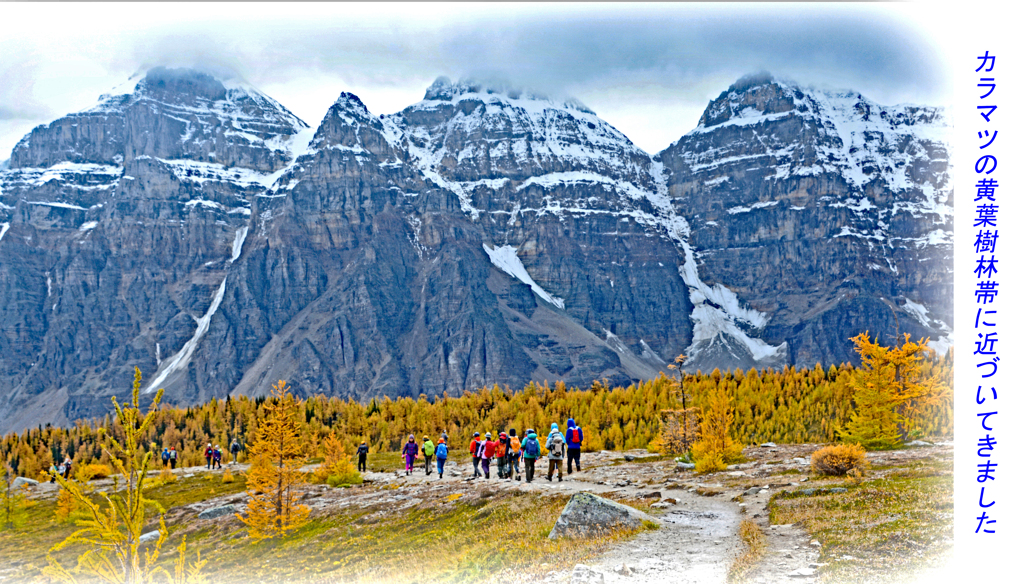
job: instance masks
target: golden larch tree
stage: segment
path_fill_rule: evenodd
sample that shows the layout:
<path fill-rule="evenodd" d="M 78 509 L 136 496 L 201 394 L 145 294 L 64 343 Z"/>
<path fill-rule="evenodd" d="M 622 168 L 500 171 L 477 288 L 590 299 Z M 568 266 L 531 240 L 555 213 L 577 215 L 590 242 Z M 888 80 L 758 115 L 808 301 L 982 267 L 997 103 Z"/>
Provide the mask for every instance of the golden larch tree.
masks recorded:
<path fill-rule="evenodd" d="M 707 405 L 703 408 L 700 426 L 700 437 L 693 447 L 693 453 L 696 460 L 696 472 L 711 472 L 725 469 L 727 463 L 740 459 L 742 446 L 734 441 L 730 435 L 735 415 L 731 396 L 724 386 L 720 384 L 712 390 L 707 399 Z"/>
<path fill-rule="evenodd" d="M 143 439 L 153 422 L 163 393 L 162 389 L 158 391 L 147 414 L 143 416 L 139 403 L 141 372 L 136 368 L 130 403 L 119 404 L 116 398 L 111 398 L 124 437 L 119 440 L 106 431 L 104 452 L 117 472 L 111 492 L 99 492 L 101 502 L 95 502 L 90 495 L 91 491 L 76 480 L 66 480 L 59 474 L 52 474 L 62 489 L 69 492 L 80 510 L 84 511 L 86 518 L 75 522 L 81 528 L 51 548 L 47 555 L 49 566 L 43 570 L 50 577 L 66 583 L 78 583 L 77 575 L 84 576 L 86 581 L 100 581 L 115 584 L 140 584 L 152 582 L 160 574 L 174 582 L 166 570 L 156 564 L 162 547 L 168 536 L 162 509 L 154 502 L 143 498 L 143 489 L 153 450 L 142 451 Z M 147 507 L 156 507 L 159 513 L 158 538 L 149 549 L 143 549 L 142 537 Z M 75 545 L 85 545 L 86 549 L 79 555 L 77 569 L 69 570 L 53 557 L 54 553 Z M 185 564 L 185 547 L 181 544 L 179 562 Z M 197 560 L 193 566 L 197 572 L 202 563 Z M 123 481 L 124 489 L 118 486 Z"/>
<path fill-rule="evenodd" d="M 245 515 L 237 515 L 248 527 L 249 537 L 256 541 L 282 536 L 306 523 L 310 511 L 308 507 L 299 504 L 301 494 L 297 487 L 304 482 L 304 476 L 299 470 L 303 463 L 305 452 L 300 438 L 299 407 L 286 382 L 282 380 L 273 386 L 270 398 L 264 403 L 263 414 L 257 421 L 254 443 L 251 447 L 253 461 L 247 476 L 247 488 L 249 501 Z"/>
<path fill-rule="evenodd" d="M 917 432 L 927 408 L 946 404 L 950 399 L 950 388 L 933 375 L 924 375 L 923 368 L 925 359 L 934 355 L 934 350 L 927 346 L 928 340 L 910 341 L 910 335 L 905 333 L 903 345 L 895 347 L 881 346 L 864 332 L 852 339 L 863 363 L 850 378 L 855 409 L 840 435 L 844 441 L 858 443 L 869 449 L 893 448 Z"/>

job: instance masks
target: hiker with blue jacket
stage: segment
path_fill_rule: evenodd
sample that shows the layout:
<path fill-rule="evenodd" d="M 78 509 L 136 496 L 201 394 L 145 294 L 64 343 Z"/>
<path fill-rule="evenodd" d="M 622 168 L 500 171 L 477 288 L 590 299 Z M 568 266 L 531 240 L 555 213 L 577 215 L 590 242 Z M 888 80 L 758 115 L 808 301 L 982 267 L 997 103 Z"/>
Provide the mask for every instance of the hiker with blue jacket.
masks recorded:
<path fill-rule="evenodd" d="M 562 482 L 562 476 L 561 463 L 565 455 L 565 438 L 558 429 L 557 423 L 553 423 L 547 440 L 546 447 L 548 450 L 548 456 L 549 466 L 546 480 L 551 481 L 554 472 L 557 468 L 558 477 L 558 481 Z"/>
<path fill-rule="evenodd" d="M 572 466 L 573 461 L 576 460 L 576 469 L 580 472 L 580 459 L 583 436 L 582 428 L 576 426 L 574 419 L 569 418 L 565 437 L 567 450 L 567 474 L 571 475 L 573 471 Z"/>
<path fill-rule="evenodd" d="M 528 438 L 522 443 L 523 458 L 527 483 L 532 482 L 535 472 L 535 466 L 536 460 L 541 456 L 541 445 L 534 430 L 528 429 L 526 434 Z"/>
<path fill-rule="evenodd" d="M 437 468 L 439 479 L 443 478 L 444 467 L 447 459 L 448 450 L 446 442 L 446 439 L 443 435 L 439 440 L 435 450 Z"/>

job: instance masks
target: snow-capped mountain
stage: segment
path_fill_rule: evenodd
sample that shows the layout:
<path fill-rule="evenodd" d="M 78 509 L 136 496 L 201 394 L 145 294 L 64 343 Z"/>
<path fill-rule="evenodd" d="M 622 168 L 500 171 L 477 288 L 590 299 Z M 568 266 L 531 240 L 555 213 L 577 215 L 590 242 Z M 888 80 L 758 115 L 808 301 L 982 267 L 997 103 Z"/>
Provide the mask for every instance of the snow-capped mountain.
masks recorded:
<path fill-rule="evenodd" d="M 886 337 L 898 329 L 941 342 L 951 331 L 951 185 L 944 136 L 948 124 L 941 109 L 911 106 L 881 107 L 856 94 L 811 90 L 761 75 L 742 79 L 709 104 L 697 127 L 656 157 L 648 154 L 582 104 L 469 81 L 437 80 L 419 102 L 393 115 L 373 115 L 357 96 L 343 92 L 314 130 L 255 88 L 192 71 L 153 69 L 88 109 L 35 129 L 18 144 L 0 182 L 0 430 L 70 420 L 104 411 L 110 394 L 124 394 L 133 366 L 141 368 L 147 393 L 165 386 L 169 400 L 184 403 L 237 393 L 261 393 L 276 379 L 288 379 L 297 391 L 359 397 L 453 393 L 493 383 L 519 387 L 533 378 L 585 386 L 602 377 L 616 384 L 654 375 L 681 352 L 691 368 L 830 364 L 854 358 L 848 338 L 866 329 Z"/>

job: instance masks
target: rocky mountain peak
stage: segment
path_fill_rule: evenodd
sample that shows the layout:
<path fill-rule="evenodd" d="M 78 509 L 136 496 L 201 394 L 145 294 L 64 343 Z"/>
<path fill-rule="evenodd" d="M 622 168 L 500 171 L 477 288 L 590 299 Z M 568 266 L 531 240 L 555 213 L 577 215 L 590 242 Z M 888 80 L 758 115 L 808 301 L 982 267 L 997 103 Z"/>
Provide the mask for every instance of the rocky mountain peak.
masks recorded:
<path fill-rule="evenodd" d="M 709 128 L 739 118 L 747 118 L 773 114 L 781 114 L 795 110 L 806 111 L 807 107 L 803 102 L 804 93 L 794 86 L 777 80 L 770 73 L 758 73 L 742 77 L 708 104 L 699 121 L 698 128 Z"/>
<path fill-rule="evenodd" d="M 162 98 L 176 101 L 191 98 L 205 99 L 211 101 L 224 100 L 227 95 L 227 90 L 222 82 L 210 75 L 193 69 L 169 69 L 162 67 L 156 67 L 149 70 L 136 88 L 136 93 L 144 92 L 158 99 Z"/>

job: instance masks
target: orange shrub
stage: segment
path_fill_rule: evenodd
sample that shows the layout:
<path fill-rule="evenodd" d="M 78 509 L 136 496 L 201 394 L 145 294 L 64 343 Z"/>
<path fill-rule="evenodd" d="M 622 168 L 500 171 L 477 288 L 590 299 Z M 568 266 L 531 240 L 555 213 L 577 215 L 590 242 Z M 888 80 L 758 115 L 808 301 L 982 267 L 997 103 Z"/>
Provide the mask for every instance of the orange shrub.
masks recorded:
<path fill-rule="evenodd" d="M 865 450 L 860 444 L 838 444 L 824 447 L 813 453 L 811 457 L 811 464 L 814 469 L 822 474 L 832 476 L 841 476 L 854 469 L 863 469 L 866 465 Z"/>

